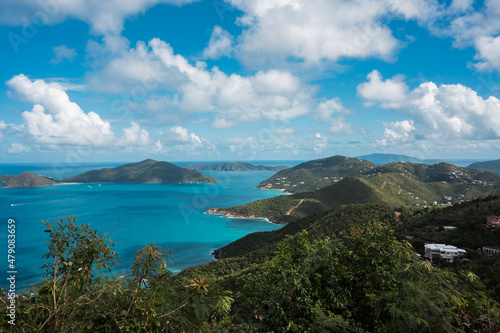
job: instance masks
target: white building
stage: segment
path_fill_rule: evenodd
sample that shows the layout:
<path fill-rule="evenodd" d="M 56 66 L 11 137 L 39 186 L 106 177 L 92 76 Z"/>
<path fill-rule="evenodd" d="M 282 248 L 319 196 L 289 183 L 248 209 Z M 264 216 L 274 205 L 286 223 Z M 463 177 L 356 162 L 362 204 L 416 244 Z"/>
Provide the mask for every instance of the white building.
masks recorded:
<path fill-rule="evenodd" d="M 453 262 L 455 257 L 464 256 L 466 253 L 466 251 L 451 245 L 439 244 L 425 244 L 424 249 L 425 247 L 425 257 L 429 258 L 432 261 L 433 256 L 439 256 L 448 262 Z"/>

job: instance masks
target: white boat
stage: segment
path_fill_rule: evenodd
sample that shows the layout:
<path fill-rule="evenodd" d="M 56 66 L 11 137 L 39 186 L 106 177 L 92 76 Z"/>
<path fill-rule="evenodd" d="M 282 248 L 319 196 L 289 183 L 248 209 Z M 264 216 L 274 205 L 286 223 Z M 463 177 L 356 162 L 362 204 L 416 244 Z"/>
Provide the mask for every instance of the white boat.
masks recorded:
<path fill-rule="evenodd" d="M 90 186 L 90 185 L 86 187 L 88 188 L 93 188 Z"/>

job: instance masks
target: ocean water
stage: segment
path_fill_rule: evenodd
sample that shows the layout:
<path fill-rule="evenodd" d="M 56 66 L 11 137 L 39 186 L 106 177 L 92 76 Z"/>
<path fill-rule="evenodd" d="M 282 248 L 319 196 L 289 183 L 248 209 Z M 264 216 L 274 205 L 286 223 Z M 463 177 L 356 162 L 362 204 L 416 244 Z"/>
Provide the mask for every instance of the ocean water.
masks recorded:
<path fill-rule="evenodd" d="M 47 251 L 48 234 L 43 232 L 45 228 L 40 221 L 53 221 L 69 215 L 76 217 L 77 222 L 90 224 L 91 228 L 110 233 L 120 257 L 120 264 L 113 269 L 113 274 L 128 274 L 134 256 L 138 249 L 152 241 L 163 248 L 172 250 L 170 269 L 176 273 L 185 268 L 213 261 L 212 251 L 252 232 L 276 230 L 282 227 L 263 220 L 229 219 L 203 213 L 212 207 L 226 207 L 244 204 L 252 201 L 280 195 L 280 191 L 266 191 L 254 189 L 257 184 L 275 173 L 271 171 L 226 172 L 222 171 L 204 171 L 204 173 L 219 180 L 217 184 L 113 184 L 109 183 L 93 184 L 65 184 L 33 189 L 0 189 L 0 253 L 7 253 L 7 221 L 13 218 L 16 222 L 16 246 L 15 261 L 17 289 L 24 288 L 41 280 L 44 272 L 40 269 L 43 264 L 42 257 Z M 57 166 L 50 164 L 0 165 L 0 174 L 17 174 L 26 170 L 57 178 L 67 177 L 97 168 L 118 166 L 123 163 L 100 163 Z M 5 288 L 8 268 L 7 254 L 0 264 L 0 285 Z M 288 161 L 277 162 L 273 161 L 272 165 L 285 165 L 292 166 L 297 163 Z"/>

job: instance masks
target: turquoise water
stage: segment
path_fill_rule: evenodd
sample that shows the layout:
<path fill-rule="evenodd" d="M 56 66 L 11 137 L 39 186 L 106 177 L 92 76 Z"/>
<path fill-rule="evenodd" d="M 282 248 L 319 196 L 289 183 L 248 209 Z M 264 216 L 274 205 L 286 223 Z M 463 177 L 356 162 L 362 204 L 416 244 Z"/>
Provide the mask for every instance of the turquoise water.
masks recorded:
<path fill-rule="evenodd" d="M 279 195 L 279 191 L 264 191 L 253 188 L 261 181 L 272 176 L 275 172 L 265 171 L 230 172 L 216 171 L 207 171 L 204 173 L 221 181 L 216 184 L 112 184 L 108 183 L 94 184 L 69 184 L 31 189 L 0 189 L 0 252 L 7 253 L 7 220 L 12 217 L 16 222 L 16 254 L 17 287 L 22 288 L 39 281 L 43 275 L 41 258 L 47 251 L 48 234 L 43 232 L 44 228 L 40 221 L 54 221 L 67 215 L 75 216 L 78 222 L 90 224 L 92 228 L 111 233 L 117 251 L 120 255 L 120 264 L 114 268 L 113 273 L 117 274 L 128 273 L 131 262 L 137 250 L 152 241 L 156 244 L 173 251 L 171 270 L 177 272 L 185 268 L 212 261 L 211 251 L 253 232 L 275 230 L 281 227 L 262 220 L 228 219 L 203 213 L 212 207 L 229 207 Z M 2 287 L 6 287 L 7 255 L 0 265 L 0 279 Z M 39 165 L 35 172 L 51 176 L 51 168 Z M 90 166 L 79 166 L 71 169 L 70 175 L 79 173 Z M 8 168 L 17 169 L 13 166 L 0 165 L 0 174 L 7 174 Z"/>

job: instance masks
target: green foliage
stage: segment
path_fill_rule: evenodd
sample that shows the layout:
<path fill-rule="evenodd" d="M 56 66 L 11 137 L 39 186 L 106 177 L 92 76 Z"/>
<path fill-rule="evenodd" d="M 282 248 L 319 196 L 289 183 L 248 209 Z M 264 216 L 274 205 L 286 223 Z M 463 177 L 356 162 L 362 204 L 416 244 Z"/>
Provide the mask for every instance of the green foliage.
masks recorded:
<path fill-rule="evenodd" d="M 254 274 L 242 276 L 239 282 L 244 286 L 240 295 L 242 310 L 246 314 L 240 328 L 252 327 L 256 332 L 315 332 L 322 331 L 357 332 L 411 332 L 430 331 L 435 332 L 472 331 L 493 332 L 498 329 L 498 308 L 478 288 L 477 280 L 469 273 L 457 274 L 435 268 L 428 262 L 422 262 L 408 244 L 398 242 L 392 235 L 385 233 L 371 233 L 363 234 L 355 231 L 340 242 L 326 241 L 311 243 L 304 233 L 289 239 L 278 247 L 276 257 Z"/>
<path fill-rule="evenodd" d="M 26 294 L 18 295 L 16 302 L 16 322 L 15 331 L 24 332 L 156 332 L 164 331 L 175 332 L 212 332 L 216 322 L 231 322 L 227 318 L 233 302 L 231 292 L 222 290 L 216 286 L 212 286 L 207 276 L 200 276 L 188 282 L 179 278 L 175 280 L 166 265 L 166 258 L 170 256 L 152 243 L 139 250 L 132 266 L 132 275 L 128 277 L 117 277 L 109 278 L 102 273 L 118 260 L 113 248 L 113 244 L 108 235 L 91 229 L 86 224 L 78 225 L 74 218 L 68 217 L 65 221 L 61 219 L 55 223 L 43 222 L 50 236 L 48 247 L 49 251 L 45 256 L 46 279 L 39 285 L 33 288 Z M 7 329 L 12 326 L 7 324 L 5 316 L 0 316 L 0 327 Z M 2 304 L 7 304 L 7 296 L 2 294 Z"/>

